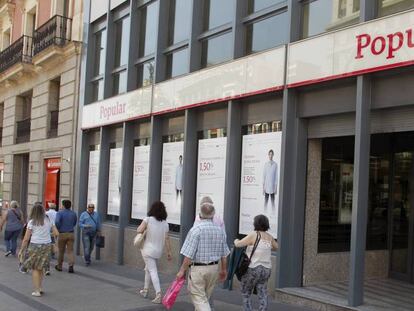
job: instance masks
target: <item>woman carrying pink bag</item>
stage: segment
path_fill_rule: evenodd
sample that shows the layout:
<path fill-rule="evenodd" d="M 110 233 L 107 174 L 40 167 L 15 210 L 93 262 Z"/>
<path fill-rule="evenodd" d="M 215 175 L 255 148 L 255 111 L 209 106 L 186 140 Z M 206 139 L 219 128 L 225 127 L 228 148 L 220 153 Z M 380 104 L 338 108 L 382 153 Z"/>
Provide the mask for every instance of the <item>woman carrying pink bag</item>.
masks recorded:
<path fill-rule="evenodd" d="M 142 256 L 145 263 L 145 275 L 144 288 L 138 291 L 143 298 L 148 298 L 150 280 L 152 282 L 156 295 L 152 302 L 156 304 L 161 304 L 162 298 L 161 290 L 157 267 L 157 262 L 162 256 L 165 244 L 167 248 L 167 257 L 170 262 L 172 258 L 170 241 L 168 233 L 169 231 L 169 226 L 166 220 L 167 218 L 167 214 L 165 206 L 162 202 L 158 201 L 153 203 L 148 213 L 148 217 L 145 218 L 137 229 L 138 234 L 139 233 L 145 234 L 145 239 L 141 251 Z"/>

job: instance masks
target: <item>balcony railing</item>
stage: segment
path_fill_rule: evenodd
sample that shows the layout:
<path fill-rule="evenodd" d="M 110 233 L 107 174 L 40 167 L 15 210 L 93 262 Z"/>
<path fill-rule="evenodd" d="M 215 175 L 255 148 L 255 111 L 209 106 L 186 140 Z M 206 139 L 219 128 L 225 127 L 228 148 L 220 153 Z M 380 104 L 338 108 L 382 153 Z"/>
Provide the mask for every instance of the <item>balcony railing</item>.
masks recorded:
<path fill-rule="evenodd" d="M 60 15 L 56 15 L 48 21 L 37 29 L 35 30 L 34 35 L 34 39 L 33 43 L 34 47 L 33 56 L 39 53 L 47 48 L 52 45 L 63 46 L 69 41 L 71 40 L 71 29 L 72 19 Z"/>
<path fill-rule="evenodd" d="M 30 118 L 19 121 L 17 121 L 16 141 L 16 143 L 20 143 L 29 142 L 30 140 L 31 118 L 30 120 Z"/>
<path fill-rule="evenodd" d="M 49 138 L 57 137 L 58 127 L 58 117 L 59 111 L 50 111 L 50 127 L 48 135 Z"/>
<path fill-rule="evenodd" d="M 30 63 L 32 59 L 33 45 L 32 37 L 27 36 L 23 36 L 20 38 L 11 45 L 4 50 L 0 52 L 0 72 L 3 72 L 17 63 L 21 62 Z"/>

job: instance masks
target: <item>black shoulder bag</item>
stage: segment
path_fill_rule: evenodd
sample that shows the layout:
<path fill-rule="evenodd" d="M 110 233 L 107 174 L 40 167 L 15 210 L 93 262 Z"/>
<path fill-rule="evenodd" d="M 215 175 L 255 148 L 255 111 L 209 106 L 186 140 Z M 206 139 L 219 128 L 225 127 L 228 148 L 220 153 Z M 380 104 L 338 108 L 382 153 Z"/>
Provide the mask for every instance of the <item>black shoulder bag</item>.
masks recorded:
<path fill-rule="evenodd" d="M 251 262 L 251 258 L 252 258 L 256 250 L 261 238 L 261 236 L 259 232 L 257 232 L 257 236 L 250 257 L 246 255 L 246 248 L 242 254 L 237 268 L 236 269 L 235 273 L 237 277 L 238 280 L 241 281 L 241 279 L 246 273 L 248 269 Z"/>

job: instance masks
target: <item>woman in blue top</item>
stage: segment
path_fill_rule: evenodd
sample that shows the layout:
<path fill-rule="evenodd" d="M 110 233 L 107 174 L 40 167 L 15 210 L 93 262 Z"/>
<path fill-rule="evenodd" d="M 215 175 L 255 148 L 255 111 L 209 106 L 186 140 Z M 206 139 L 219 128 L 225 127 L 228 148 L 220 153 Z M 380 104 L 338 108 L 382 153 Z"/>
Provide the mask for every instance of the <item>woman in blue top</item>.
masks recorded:
<path fill-rule="evenodd" d="M 6 247 L 6 251 L 5 255 L 6 257 L 10 255 L 16 256 L 17 240 L 22 230 L 24 222 L 24 217 L 22 212 L 17 201 L 11 201 L 10 206 L 2 216 L 2 218 L 0 221 L 0 232 L 3 228 L 3 225 L 6 224 L 5 231 L 5 235 L 4 235 Z"/>

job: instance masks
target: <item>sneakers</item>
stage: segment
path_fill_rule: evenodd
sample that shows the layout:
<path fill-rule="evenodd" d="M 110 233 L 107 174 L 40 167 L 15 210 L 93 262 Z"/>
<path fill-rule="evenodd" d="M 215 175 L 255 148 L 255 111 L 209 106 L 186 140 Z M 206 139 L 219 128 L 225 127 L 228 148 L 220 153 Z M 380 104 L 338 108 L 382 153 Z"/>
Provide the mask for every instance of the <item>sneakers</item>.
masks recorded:
<path fill-rule="evenodd" d="M 139 290 L 139 294 L 144 298 L 148 298 L 148 289 L 141 289 L 143 290 Z"/>
<path fill-rule="evenodd" d="M 50 274 L 50 270 L 46 270 L 45 273 L 46 276 L 49 276 Z"/>
<path fill-rule="evenodd" d="M 32 291 L 32 296 L 37 297 L 41 297 L 42 295 L 40 291 L 34 291 L 33 293 Z"/>
<path fill-rule="evenodd" d="M 11 251 L 7 251 L 4 255 L 6 257 L 7 257 L 13 253 Z"/>
<path fill-rule="evenodd" d="M 68 273 L 74 273 L 74 269 L 73 266 L 69 266 Z"/>
<path fill-rule="evenodd" d="M 161 304 L 162 302 L 162 298 L 161 293 L 157 293 L 156 296 L 151 302 L 155 304 Z"/>
<path fill-rule="evenodd" d="M 62 271 L 62 268 L 58 265 L 57 266 L 56 264 L 55 269 L 60 272 Z"/>

